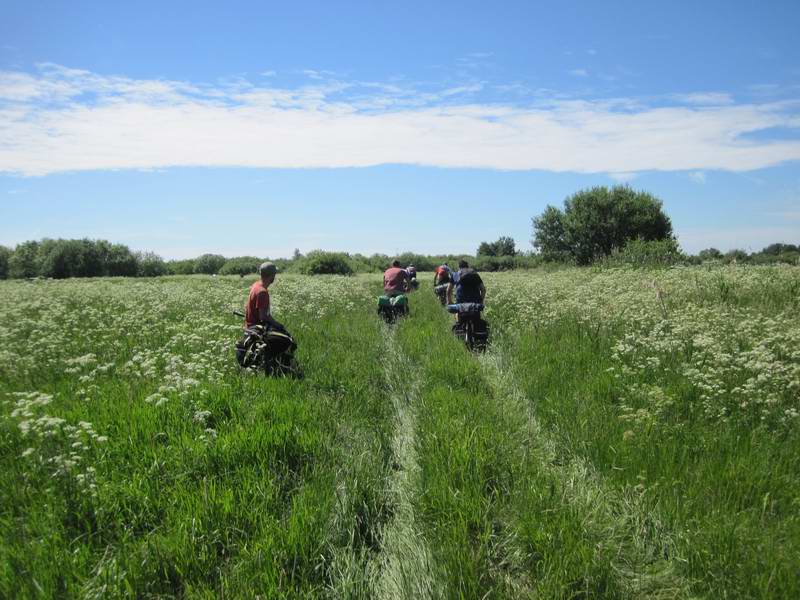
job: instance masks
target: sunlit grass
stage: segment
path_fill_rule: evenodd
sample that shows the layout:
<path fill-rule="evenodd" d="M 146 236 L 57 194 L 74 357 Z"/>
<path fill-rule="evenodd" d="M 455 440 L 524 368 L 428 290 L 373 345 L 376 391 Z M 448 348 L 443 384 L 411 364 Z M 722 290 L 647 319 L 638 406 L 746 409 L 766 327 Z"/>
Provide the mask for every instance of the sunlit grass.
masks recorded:
<path fill-rule="evenodd" d="M 412 597 L 673 598 L 694 596 L 740 598 L 798 597 L 800 476 L 798 426 L 800 406 L 800 269 L 721 267 L 657 270 L 568 270 L 486 274 L 488 311 L 494 342 L 487 356 L 471 355 L 450 332 L 451 320 L 426 286 L 410 296 L 411 315 L 388 327 L 375 315 L 378 277 L 280 277 L 272 290 L 274 312 L 296 337 L 305 379 L 272 379 L 240 372 L 232 355 L 241 324 L 229 311 L 241 308 L 250 282 L 238 278 L 180 277 L 146 280 L 0 282 L 0 597 Z"/>

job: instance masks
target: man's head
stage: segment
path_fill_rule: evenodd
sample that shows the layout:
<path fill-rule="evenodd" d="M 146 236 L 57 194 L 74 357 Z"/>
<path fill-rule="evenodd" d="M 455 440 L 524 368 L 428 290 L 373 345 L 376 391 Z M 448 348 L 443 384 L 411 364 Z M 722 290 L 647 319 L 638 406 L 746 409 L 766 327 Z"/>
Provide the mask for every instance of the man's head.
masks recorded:
<path fill-rule="evenodd" d="M 259 269 L 262 282 L 266 287 L 273 282 L 275 278 L 277 272 L 277 268 L 275 264 L 271 262 L 265 262 L 260 265 Z"/>
<path fill-rule="evenodd" d="M 461 259 L 458 264 L 459 268 L 460 269 L 469 268 L 469 265 L 467 261 L 463 259 Z"/>
<path fill-rule="evenodd" d="M 396 259 L 392 261 L 392 267 L 400 268 L 400 261 Z"/>

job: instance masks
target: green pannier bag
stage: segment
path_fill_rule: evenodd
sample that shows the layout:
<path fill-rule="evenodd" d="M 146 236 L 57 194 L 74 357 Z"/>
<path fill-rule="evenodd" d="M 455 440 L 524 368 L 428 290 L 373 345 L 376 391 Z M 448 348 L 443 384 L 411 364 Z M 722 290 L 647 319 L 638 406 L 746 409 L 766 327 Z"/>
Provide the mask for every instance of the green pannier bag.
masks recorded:
<path fill-rule="evenodd" d="M 408 300 L 406 296 L 401 294 L 396 296 L 391 297 L 383 295 L 378 298 L 378 305 L 380 308 L 399 307 L 407 306 Z"/>
<path fill-rule="evenodd" d="M 397 307 L 405 307 L 408 303 L 408 298 L 404 295 L 398 295 L 390 298 L 390 302 L 392 306 Z"/>

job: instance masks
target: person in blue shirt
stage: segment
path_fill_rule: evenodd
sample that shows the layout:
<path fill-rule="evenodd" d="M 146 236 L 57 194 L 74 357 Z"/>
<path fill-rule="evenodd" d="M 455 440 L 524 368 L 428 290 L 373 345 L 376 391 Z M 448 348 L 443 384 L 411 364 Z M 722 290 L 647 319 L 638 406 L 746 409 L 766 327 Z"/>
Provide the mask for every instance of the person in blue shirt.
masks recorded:
<path fill-rule="evenodd" d="M 455 290 L 455 299 L 457 304 L 466 303 L 477 303 L 484 304 L 486 292 L 482 279 L 475 269 L 469 267 L 468 262 L 463 259 L 459 261 L 459 270 L 452 274 L 451 280 L 448 287 L 447 294 L 448 304 L 453 304 L 453 293 Z"/>

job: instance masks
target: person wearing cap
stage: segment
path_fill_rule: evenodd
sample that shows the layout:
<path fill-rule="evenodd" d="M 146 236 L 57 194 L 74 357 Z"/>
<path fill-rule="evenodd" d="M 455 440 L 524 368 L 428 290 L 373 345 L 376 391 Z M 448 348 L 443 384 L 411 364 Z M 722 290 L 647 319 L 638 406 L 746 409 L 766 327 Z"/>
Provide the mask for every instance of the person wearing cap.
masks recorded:
<path fill-rule="evenodd" d="M 277 272 L 277 268 L 275 264 L 271 262 L 265 262 L 260 265 L 260 279 L 254 283 L 250 288 L 249 297 L 245 307 L 245 327 L 250 327 L 257 324 L 279 329 L 284 329 L 283 325 L 277 321 L 271 316 L 270 309 L 270 300 L 268 288 L 274 281 Z"/>

